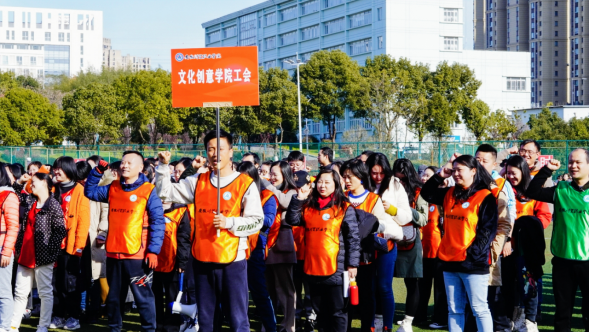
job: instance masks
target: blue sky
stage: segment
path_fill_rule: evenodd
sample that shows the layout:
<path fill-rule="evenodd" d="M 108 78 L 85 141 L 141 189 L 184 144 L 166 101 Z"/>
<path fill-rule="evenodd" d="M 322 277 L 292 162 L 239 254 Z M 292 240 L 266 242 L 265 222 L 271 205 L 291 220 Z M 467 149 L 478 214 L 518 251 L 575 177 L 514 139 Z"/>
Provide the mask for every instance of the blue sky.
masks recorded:
<path fill-rule="evenodd" d="M 34 7 L 64 9 L 75 9 L 98 10 L 103 12 L 104 25 L 103 36 L 111 39 L 113 48 L 121 50 L 123 54 L 129 54 L 137 56 L 147 56 L 151 58 L 153 68 L 160 66 L 165 70 L 170 70 L 170 49 L 177 48 L 204 47 L 204 31 L 200 24 L 204 22 L 259 3 L 265 0 L 159 0 L 37 0 L 0 0 L 0 5 L 5 6 Z"/>

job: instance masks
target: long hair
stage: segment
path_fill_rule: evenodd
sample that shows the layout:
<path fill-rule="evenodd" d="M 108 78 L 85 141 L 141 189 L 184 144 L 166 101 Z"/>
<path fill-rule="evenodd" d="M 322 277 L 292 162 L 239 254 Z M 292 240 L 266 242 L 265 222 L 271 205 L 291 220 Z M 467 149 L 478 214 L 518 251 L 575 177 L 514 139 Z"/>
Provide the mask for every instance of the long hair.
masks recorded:
<path fill-rule="evenodd" d="M 341 178 L 337 172 L 333 170 L 322 169 L 319 173 L 316 179 L 316 185 L 313 189 L 311 194 L 311 198 L 307 200 L 307 205 L 312 208 L 316 210 L 320 210 L 319 201 L 321 197 L 319 192 L 317 188 L 317 183 L 323 174 L 331 174 L 333 178 L 335 185 L 335 189 L 333 194 L 333 198 L 326 207 L 330 208 L 336 206 L 343 210 L 344 204 L 348 199 L 344 193 L 342 187 L 341 182 Z M 345 211 L 341 212 L 345 213 Z"/>
<path fill-rule="evenodd" d="M 457 200 L 462 201 L 466 200 L 478 191 L 484 189 L 491 190 L 491 185 L 494 181 L 489 173 L 479 163 L 473 156 L 469 155 L 461 155 L 455 159 L 454 164 L 460 164 L 465 166 L 470 169 L 475 169 L 476 173 L 474 177 L 472 185 L 468 188 L 461 188 L 455 185 L 454 191 L 454 195 Z"/>
<path fill-rule="evenodd" d="M 382 167 L 384 175 L 381 185 L 377 194 L 381 197 L 386 190 L 387 190 L 393 174 L 391 170 L 390 164 L 387 158 L 384 154 L 380 153 L 374 153 L 369 156 L 366 162 L 367 168 L 370 175 L 372 169 L 376 164 Z M 375 189 L 377 186 L 373 179 L 369 175 L 370 183 Z"/>
<path fill-rule="evenodd" d="M 294 179 L 293 178 L 293 174 L 290 167 L 289 166 L 288 162 L 284 161 L 276 161 L 271 164 L 271 171 L 274 166 L 279 166 L 279 168 L 283 177 L 283 181 L 280 186 L 276 188 L 281 191 L 290 190 L 296 190 L 297 186 Z"/>
<path fill-rule="evenodd" d="M 400 173 L 404 175 L 404 178 L 400 178 L 400 181 L 404 187 L 408 197 L 408 201 L 411 203 L 416 201 L 416 191 L 420 188 L 422 188 L 422 184 L 416 171 L 413 165 L 410 160 L 403 158 L 395 160 L 393 167 L 393 174 Z"/>
<path fill-rule="evenodd" d="M 10 187 L 12 184 L 10 177 L 8 173 L 9 171 L 8 166 L 9 165 L 2 162 L 0 162 L 0 187 L 2 186 L 6 186 Z"/>
<path fill-rule="evenodd" d="M 20 179 L 21 176 L 26 172 L 24 168 L 21 164 L 17 163 L 13 163 L 13 164 L 8 165 L 10 170 L 13 175 L 15 179 L 15 180 Z"/>
<path fill-rule="evenodd" d="M 340 173 L 343 177 L 347 170 L 351 172 L 351 174 L 360 179 L 363 186 L 367 191 L 373 192 L 374 188 L 371 183 L 370 178 L 367 167 L 360 159 L 352 159 L 345 162 L 340 169 Z"/>
<path fill-rule="evenodd" d="M 237 171 L 243 174 L 245 174 L 252 178 L 253 182 L 255 183 L 257 187 L 259 192 L 261 192 L 263 188 L 262 187 L 260 179 L 258 172 L 258 170 L 252 162 L 248 161 L 244 162 L 242 162 L 238 165 L 237 170 Z"/>
<path fill-rule="evenodd" d="M 46 183 L 47 188 L 49 197 L 51 198 L 52 196 L 53 182 L 51 177 L 50 174 L 38 172 L 32 176 L 35 177 L 40 180 Z M 36 195 L 32 194 L 37 200 L 38 198 Z"/>
<path fill-rule="evenodd" d="M 525 198 L 525 193 L 531 181 L 530 170 L 528 165 L 525 159 L 519 155 L 515 155 L 510 158 L 506 161 L 506 166 L 511 166 L 517 168 L 522 172 L 522 176 L 521 180 L 518 185 L 512 187 L 515 189 L 517 198 Z"/>
<path fill-rule="evenodd" d="M 63 173 L 67 176 L 68 179 L 74 182 L 78 180 L 77 174 L 78 172 L 76 164 L 73 158 L 68 156 L 61 156 L 54 161 L 52 168 L 53 171 L 57 168 L 62 169 Z"/>

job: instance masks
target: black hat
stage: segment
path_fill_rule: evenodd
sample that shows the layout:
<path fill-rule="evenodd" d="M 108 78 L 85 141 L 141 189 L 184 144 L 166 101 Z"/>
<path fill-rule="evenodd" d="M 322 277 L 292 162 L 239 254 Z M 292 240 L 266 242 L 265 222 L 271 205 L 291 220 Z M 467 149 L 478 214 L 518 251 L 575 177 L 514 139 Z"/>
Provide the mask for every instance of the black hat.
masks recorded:
<path fill-rule="evenodd" d="M 297 187 L 300 188 L 309 183 L 310 183 L 310 175 L 305 171 L 298 171 L 294 173 L 293 178 Z"/>

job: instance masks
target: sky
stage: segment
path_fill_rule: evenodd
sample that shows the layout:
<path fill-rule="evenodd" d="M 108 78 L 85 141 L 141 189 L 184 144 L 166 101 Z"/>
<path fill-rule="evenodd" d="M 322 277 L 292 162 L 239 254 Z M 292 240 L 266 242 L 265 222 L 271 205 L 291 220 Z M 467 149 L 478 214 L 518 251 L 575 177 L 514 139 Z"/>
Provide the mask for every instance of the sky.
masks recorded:
<path fill-rule="evenodd" d="M 104 27 L 103 36 L 111 39 L 113 49 L 121 50 L 123 55 L 146 56 L 151 58 L 152 69 L 160 67 L 166 70 L 170 70 L 170 49 L 177 48 L 193 48 L 205 46 L 205 38 L 202 23 L 256 4 L 265 0 L 158 0 L 13 0 L 0 0 L 0 6 L 36 7 L 41 8 L 68 9 L 99 10 L 103 12 Z"/>

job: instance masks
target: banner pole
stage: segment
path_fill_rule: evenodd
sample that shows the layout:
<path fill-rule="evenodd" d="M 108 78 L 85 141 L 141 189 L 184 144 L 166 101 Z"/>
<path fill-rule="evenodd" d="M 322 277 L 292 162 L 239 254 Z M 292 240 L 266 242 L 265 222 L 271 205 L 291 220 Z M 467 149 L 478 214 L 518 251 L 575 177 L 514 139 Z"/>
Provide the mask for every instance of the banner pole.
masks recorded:
<path fill-rule="evenodd" d="M 220 215 L 220 185 L 221 187 L 220 180 L 220 108 L 216 106 L 216 139 L 217 143 L 216 147 L 217 169 L 217 215 Z M 219 239 L 220 235 L 220 230 L 218 227 L 217 232 L 217 236 Z"/>

